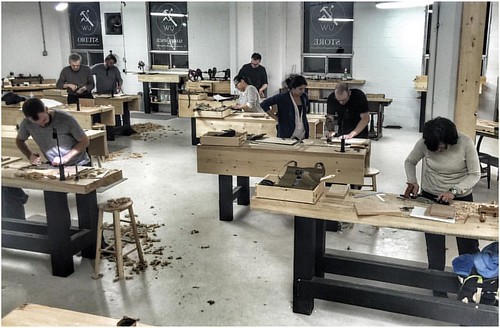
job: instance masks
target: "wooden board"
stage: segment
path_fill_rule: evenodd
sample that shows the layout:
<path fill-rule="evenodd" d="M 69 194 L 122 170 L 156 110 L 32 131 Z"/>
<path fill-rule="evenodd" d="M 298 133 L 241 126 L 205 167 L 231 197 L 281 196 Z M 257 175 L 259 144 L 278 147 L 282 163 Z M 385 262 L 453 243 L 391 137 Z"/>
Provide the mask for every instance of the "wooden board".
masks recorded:
<path fill-rule="evenodd" d="M 363 216 L 380 215 L 384 214 L 391 215 L 396 215 L 402 213 L 398 205 L 389 203 L 386 203 L 379 200 L 373 201 L 364 201 L 360 203 L 355 204 L 356 211 L 358 216 Z"/>
<path fill-rule="evenodd" d="M 179 83 L 180 81 L 180 77 L 183 76 L 187 76 L 187 74 L 181 74 L 183 75 L 177 74 L 138 74 L 138 81 L 141 82 L 153 82 L 174 83 Z"/>
<path fill-rule="evenodd" d="M 433 216 L 447 218 L 451 218 L 455 217 L 455 212 L 456 212 L 454 207 L 447 205 L 436 204 L 432 204 L 428 209 L 430 217 L 431 216 Z"/>
<path fill-rule="evenodd" d="M 325 192 L 325 196 L 328 197 L 335 198 L 344 199 L 347 194 L 349 187 L 347 184 L 332 184 L 329 189 Z"/>
<path fill-rule="evenodd" d="M 2 326 L 86 326 L 116 326 L 119 320 L 96 315 L 73 311 L 34 304 L 24 304 L 15 309 L 4 317 L 2 320 Z M 137 326 L 146 326 L 138 321 Z"/>

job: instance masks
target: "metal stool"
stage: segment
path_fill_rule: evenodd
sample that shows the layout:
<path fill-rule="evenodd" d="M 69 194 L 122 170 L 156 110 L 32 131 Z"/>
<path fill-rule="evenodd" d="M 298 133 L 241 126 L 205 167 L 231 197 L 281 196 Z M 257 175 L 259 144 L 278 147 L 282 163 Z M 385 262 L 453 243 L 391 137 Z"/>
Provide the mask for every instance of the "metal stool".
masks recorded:
<path fill-rule="evenodd" d="M 144 265 L 145 264 L 133 210 L 133 201 L 128 198 L 121 198 L 116 200 L 110 200 L 106 203 L 99 204 L 99 211 L 95 263 L 95 276 L 99 276 L 101 253 L 109 253 L 115 255 L 117 267 L 118 276 L 121 280 L 124 276 L 123 256 L 125 256 L 136 250 L 137 250 L 140 262 Z M 103 230 L 114 230 L 114 245 L 107 246 L 106 248 L 102 248 Z M 133 239 L 132 241 L 122 239 L 121 230 L 121 222 L 125 222 L 130 224 L 130 229 L 132 229 Z M 104 212 L 113 213 L 113 224 L 108 227 L 103 227 L 103 218 Z M 123 255 L 122 242 L 125 244 L 130 243 L 135 243 L 135 247 Z M 129 216 L 129 220 L 120 219 L 120 213 L 128 209 Z"/>
<path fill-rule="evenodd" d="M 372 188 L 373 191 L 377 191 L 377 186 L 376 177 L 380 172 L 378 169 L 370 167 L 371 168 L 367 168 L 365 173 L 364 176 L 366 178 L 371 178 L 371 184 L 363 185 L 363 187 L 368 187 Z"/>

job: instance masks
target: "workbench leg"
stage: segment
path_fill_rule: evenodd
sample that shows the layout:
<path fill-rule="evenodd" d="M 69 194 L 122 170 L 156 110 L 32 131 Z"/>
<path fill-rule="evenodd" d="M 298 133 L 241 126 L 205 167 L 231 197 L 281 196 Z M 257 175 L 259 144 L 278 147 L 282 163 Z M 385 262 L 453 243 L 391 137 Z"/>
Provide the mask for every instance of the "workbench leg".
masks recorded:
<path fill-rule="evenodd" d="M 237 176 L 237 186 L 239 186 L 240 187 L 238 192 L 237 203 L 239 205 L 246 205 L 246 206 L 250 205 L 250 194 L 249 179 L 251 178 L 247 177 Z"/>
<path fill-rule="evenodd" d="M 315 220 L 316 229 L 315 252 L 316 257 L 315 264 L 315 276 L 320 277 L 324 277 L 325 272 L 324 265 L 325 248 L 326 244 L 325 245 L 326 220 Z"/>
<path fill-rule="evenodd" d="M 169 85 L 170 93 L 170 99 L 171 115 L 174 116 L 178 116 L 178 92 L 177 83 L 172 83 Z"/>
<path fill-rule="evenodd" d="M 380 107 L 377 119 L 377 133 L 376 140 L 378 140 L 382 137 L 383 131 L 384 112 L 384 105 L 380 104 Z"/>
<path fill-rule="evenodd" d="M 71 220 L 68 203 L 67 194 L 59 192 L 44 191 L 44 198 L 47 221 L 47 226 L 52 268 L 52 274 L 55 276 L 66 277 L 74 272 L 72 248 L 71 247 L 71 232 L 70 230 Z"/>
<path fill-rule="evenodd" d="M 147 113 L 151 113 L 150 104 L 150 94 L 149 83 L 147 82 L 143 82 L 143 96 L 144 112 Z"/>
<path fill-rule="evenodd" d="M 76 195 L 78 218 L 79 225 L 79 229 L 87 229 L 91 230 L 89 244 L 90 245 L 82 249 L 82 257 L 87 258 L 94 259 L 96 250 L 97 223 L 98 215 L 98 209 L 97 202 L 96 191 L 84 195 L 80 194 Z"/>
<path fill-rule="evenodd" d="M 311 219 L 298 216 L 294 217 L 294 243 L 293 276 L 293 312 L 310 315 L 314 308 L 314 296 L 305 288 L 301 288 L 301 281 L 310 281 L 315 276 L 317 253 L 316 255 L 317 240 L 316 242 L 317 232 L 317 223 L 315 219 Z"/>
<path fill-rule="evenodd" d="M 197 132 L 196 129 L 196 119 L 195 117 L 191 117 L 191 133 L 192 145 L 198 145 L 196 144 L 200 143 L 200 139 L 196 137 Z"/>
<path fill-rule="evenodd" d="M 232 176 L 228 175 L 219 175 L 219 216 L 221 221 L 233 221 L 233 195 Z"/>
<path fill-rule="evenodd" d="M 374 115 L 378 115 L 377 114 L 373 112 L 369 112 L 370 118 L 369 139 L 370 138 L 376 138 L 377 134 L 375 131 L 374 126 Z"/>

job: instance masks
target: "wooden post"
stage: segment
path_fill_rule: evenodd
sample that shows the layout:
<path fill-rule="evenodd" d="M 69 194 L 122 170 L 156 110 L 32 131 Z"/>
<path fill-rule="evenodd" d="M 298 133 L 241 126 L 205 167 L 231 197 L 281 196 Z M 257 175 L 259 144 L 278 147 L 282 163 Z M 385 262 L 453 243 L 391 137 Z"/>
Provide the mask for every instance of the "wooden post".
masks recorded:
<path fill-rule="evenodd" d="M 458 70 L 456 99 L 455 106 L 455 122 L 458 130 L 475 140 L 476 113 L 478 108 L 482 52 L 483 48 L 487 6 L 487 2 L 464 2 L 463 6 Z"/>

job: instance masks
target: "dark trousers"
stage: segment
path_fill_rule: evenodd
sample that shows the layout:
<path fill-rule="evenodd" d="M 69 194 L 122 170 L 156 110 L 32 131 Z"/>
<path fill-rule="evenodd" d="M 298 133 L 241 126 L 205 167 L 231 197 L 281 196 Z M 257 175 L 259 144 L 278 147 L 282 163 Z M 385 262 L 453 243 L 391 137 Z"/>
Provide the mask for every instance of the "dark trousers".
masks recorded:
<path fill-rule="evenodd" d="M 2 186 L 2 217 L 20 219 L 26 219 L 24 205 L 28 201 L 28 196 L 22 189 L 13 187 L 6 187 Z"/>
<path fill-rule="evenodd" d="M 425 233 L 426 244 L 427 248 L 428 268 L 443 271 L 445 267 L 446 255 L 445 236 L 436 234 Z M 471 239 L 459 237 L 456 237 L 459 255 L 466 254 L 473 254 L 479 252 L 479 243 L 477 239 Z M 454 198 L 455 200 L 473 202 L 473 195 L 471 194 L 467 196 Z M 436 201 L 437 196 L 424 191 L 422 191 L 422 196 L 431 200 Z"/>

